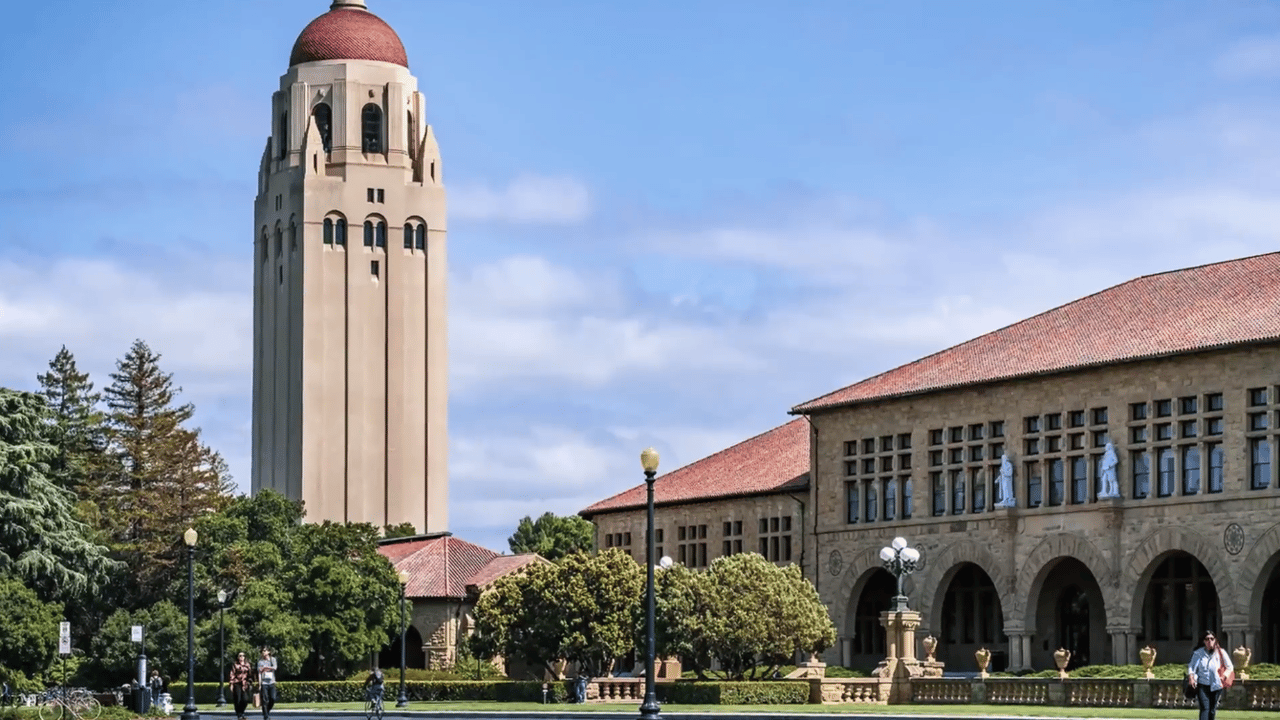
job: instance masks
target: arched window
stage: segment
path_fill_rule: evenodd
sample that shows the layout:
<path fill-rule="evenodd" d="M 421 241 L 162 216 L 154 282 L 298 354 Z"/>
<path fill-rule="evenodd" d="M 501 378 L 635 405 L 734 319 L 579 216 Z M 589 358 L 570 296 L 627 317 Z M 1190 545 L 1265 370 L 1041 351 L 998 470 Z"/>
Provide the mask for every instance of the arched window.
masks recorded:
<path fill-rule="evenodd" d="M 318 103 L 313 110 L 313 117 L 322 141 L 322 145 L 326 153 L 331 151 L 331 145 L 332 135 L 331 131 L 332 125 L 332 114 L 330 106 L 326 103 Z"/>
<path fill-rule="evenodd" d="M 387 232 L 387 226 L 385 222 L 379 221 L 375 226 L 375 246 L 379 248 L 386 248 Z"/>
<path fill-rule="evenodd" d="M 335 225 L 335 237 L 334 239 L 335 245 L 345 247 L 347 240 L 347 221 L 343 218 L 338 218 Z"/>
<path fill-rule="evenodd" d="M 278 257 L 282 254 L 283 246 L 283 235 L 281 227 L 277 225 L 274 232 L 275 255 Z"/>
<path fill-rule="evenodd" d="M 281 113 L 279 120 L 279 126 L 277 138 L 278 153 L 278 157 L 283 160 L 286 156 L 288 151 L 288 131 L 289 127 L 288 118 L 288 112 L 286 111 Z"/>
<path fill-rule="evenodd" d="M 426 226 L 420 224 L 415 229 L 415 249 L 420 250 L 425 250 L 425 240 Z"/>
<path fill-rule="evenodd" d="M 365 247 L 372 247 L 374 239 L 374 223 L 370 220 L 365 220 L 363 227 L 363 243 Z"/>
<path fill-rule="evenodd" d="M 328 245 L 333 245 L 334 241 L 334 224 L 332 218 L 325 218 L 323 222 L 323 244 Z"/>
<path fill-rule="evenodd" d="M 297 251 L 297 229 L 296 222 L 291 218 L 289 229 L 289 242 L 291 251 Z"/>
<path fill-rule="evenodd" d="M 264 262 L 268 260 L 269 256 L 269 246 L 268 233 L 265 225 L 262 229 L 260 237 L 261 259 Z"/>
<path fill-rule="evenodd" d="M 376 104 L 369 103 L 364 106 L 362 112 L 362 152 L 367 153 L 382 153 L 383 117 L 382 109 Z"/>
<path fill-rule="evenodd" d="M 403 247 L 405 249 L 413 249 L 414 233 L 414 224 L 406 223 L 403 228 L 404 232 Z"/>

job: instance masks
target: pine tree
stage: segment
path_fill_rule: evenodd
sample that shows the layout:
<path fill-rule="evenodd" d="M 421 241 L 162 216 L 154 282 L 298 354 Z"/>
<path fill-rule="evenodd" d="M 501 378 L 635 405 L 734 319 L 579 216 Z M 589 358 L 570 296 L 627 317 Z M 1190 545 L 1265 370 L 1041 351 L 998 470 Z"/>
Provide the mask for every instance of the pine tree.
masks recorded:
<path fill-rule="evenodd" d="M 73 491 L 83 499 L 96 499 L 97 481 L 104 470 L 102 461 L 105 442 L 103 431 L 103 416 L 98 407 L 102 395 L 96 392 L 88 374 L 79 372 L 74 356 L 64 345 L 49 363 L 49 372 L 36 376 L 49 409 L 51 441 L 57 449 L 57 455 L 50 464 L 51 477 L 63 487 Z"/>
<path fill-rule="evenodd" d="M 39 395 L 0 388 L 0 574 L 20 578 L 46 601 L 79 599 L 96 592 L 105 581 L 106 574 L 119 565 L 106 556 L 107 549 L 92 542 L 88 536 L 89 528 L 75 519 L 73 494 L 61 487 L 49 477 L 49 463 L 57 458 L 57 449 L 47 440 L 48 416 L 44 401 Z"/>
<path fill-rule="evenodd" d="M 140 601 L 159 593 L 167 574 L 181 558 L 179 537 L 200 516 L 220 509 L 229 498 L 231 482 L 225 461 L 214 451 L 201 442 L 199 430 L 185 427 L 195 412 L 192 403 L 177 405 L 175 399 L 181 388 L 173 385 L 172 375 L 160 370 L 160 355 L 137 339 L 111 375 L 112 382 L 104 391 L 107 407 L 108 448 L 118 462 L 118 470 L 111 482 L 114 508 L 106 508 L 116 521 L 114 533 L 135 574 Z"/>

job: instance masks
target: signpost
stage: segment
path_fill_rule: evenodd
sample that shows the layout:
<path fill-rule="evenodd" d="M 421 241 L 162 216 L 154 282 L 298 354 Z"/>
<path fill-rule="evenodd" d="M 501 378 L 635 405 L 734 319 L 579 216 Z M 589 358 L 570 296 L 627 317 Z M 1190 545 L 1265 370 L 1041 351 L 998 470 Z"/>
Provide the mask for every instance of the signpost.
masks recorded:
<path fill-rule="evenodd" d="M 62 659 L 62 666 L 63 684 L 62 688 L 63 696 L 63 702 L 60 710 L 60 714 L 64 715 L 68 699 L 67 690 L 66 667 L 66 659 L 71 653 L 71 640 L 70 623 L 66 621 L 62 621 L 59 625 L 59 653 Z"/>

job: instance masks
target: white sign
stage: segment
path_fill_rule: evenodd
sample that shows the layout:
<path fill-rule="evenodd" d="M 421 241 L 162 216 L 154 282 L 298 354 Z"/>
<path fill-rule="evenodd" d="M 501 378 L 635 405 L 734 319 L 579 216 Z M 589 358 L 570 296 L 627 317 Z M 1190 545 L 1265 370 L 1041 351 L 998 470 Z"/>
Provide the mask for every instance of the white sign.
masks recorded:
<path fill-rule="evenodd" d="M 59 648 L 58 653 L 66 655 L 71 654 L 71 647 L 70 626 L 69 622 L 64 621 L 59 623 Z"/>
<path fill-rule="evenodd" d="M 142 642 L 143 630 L 143 626 L 139 625 L 134 625 L 131 629 L 131 642 Z"/>

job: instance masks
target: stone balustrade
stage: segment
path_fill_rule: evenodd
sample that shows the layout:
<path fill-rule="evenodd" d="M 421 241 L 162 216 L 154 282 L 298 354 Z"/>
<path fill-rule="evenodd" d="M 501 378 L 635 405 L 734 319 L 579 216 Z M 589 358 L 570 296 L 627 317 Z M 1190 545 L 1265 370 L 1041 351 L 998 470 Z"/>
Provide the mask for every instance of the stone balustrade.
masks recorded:
<path fill-rule="evenodd" d="M 884 704 L 887 700 L 883 686 L 887 684 L 878 678 L 827 678 L 810 680 L 811 688 L 815 685 L 820 689 L 821 703 L 826 704 Z M 810 696 L 812 702 L 813 694 L 812 689 Z"/>

